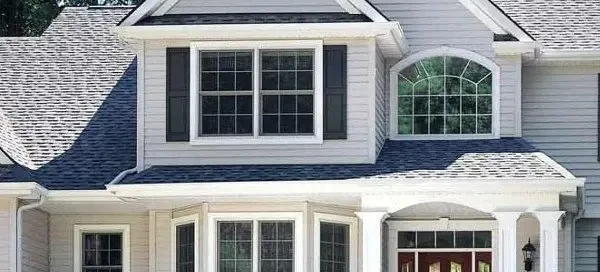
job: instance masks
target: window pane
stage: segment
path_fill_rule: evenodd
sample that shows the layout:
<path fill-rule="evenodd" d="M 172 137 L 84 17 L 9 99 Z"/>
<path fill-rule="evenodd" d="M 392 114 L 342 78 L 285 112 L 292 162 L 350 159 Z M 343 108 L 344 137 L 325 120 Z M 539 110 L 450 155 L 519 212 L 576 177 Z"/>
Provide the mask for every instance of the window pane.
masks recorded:
<path fill-rule="evenodd" d="M 460 116 L 446 116 L 446 134 L 460 134 Z"/>
<path fill-rule="evenodd" d="M 490 116 L 478 116 L 477 123 L 477 133 L 485 134 L 486 133 L 491 133 L 492 121 L 492 117 Z"/>
<path fill-rule="evenodd" d="M 442 116 L 431 116 L 430 119 L 430 134 L 443 134 L 444 132 L 444 117 Z"/>
<path fill-rule="evenodd" d="M 474 234 L 475 239 L 474 237 L 475 248 L 491 248 L 492 246 L 492 241 L 491 232 L 489 231 L 476 231 Z"/>
<path fill-rule="evenodd" d="M 478 114 L 491 114 L 492 112 L 492 97 L 490 96 L 478 96 L 477 99 L 477 104 Z"/>
<path fill-rule="evenodd" d="M 443 75 L 444 73 L 444 57 L 435 57 L 424 60 L 421 61 L 421 64 L 429 76 Z"/>
<path fill-rule="evenodd" d="M 454 248 L 454 232 L 448 231 L 438 231 L 440 232 L 436 232 L 436 248 Z"/>
<path fill-rule="evenodd" d="M 428 134 L 429 132 L 429 120 L 428 116 L 415 116 L 414 121 L 414 130 L 415 134 Z"/>
<path fill-rule="evenodd" d="M 460 58 L 454 57 L 446 57 L 446 74 L 449 75 L 457 76 L 461 76 L 468 63 L 468 60 Z"/>
<path fill-rule="evenodd" d="M 277 221 L 269 222 L 265 221 L 260 223 L 260 257 L 261 271 L 268 272 L 274 271 L 291 272 L 293 271 L 293 267 L 288 264 L 292 264 L 294 259 L 294 223 L 290 221 Z M 271 269 L 276 268 L 276 270 Z"/>
<path fill-rule="evenodd" d="M 425 115 L 429 113 L 429 97 L 425 96 L 418 96 L 414 97 L 414 114 L 418 114 L 421 115 L 425 114 Z"/>
<path fill-rule="evenodd" d="M 486 68 L 484 66 L 480 65 L 475 62 L 471 61 L 467 67 L 467 68 L 464 73 L 463 77 L 468 79 L 474 82 L 478 82 L 483 79 L 486 75 L 490 73 L 490 71 Z"/>
<path fill-rule="evenodd" d="M 219 238 L 218 243 L 219 271 L 230 271 L 234 272 L 245 271 L 250 271 L 252 260 L 252 222 L 239 221 L 239 222 L 218 222 Z"/>
<path fill-rule="evenodd" d="M 413 97 L 407 96 L 402 96 L 398 98 L 399 107 L 398 105 L 398 114 L 403 115 L 409 115 L 413 114 Z"/>
<path fill-rule="evenodd" d="M 476 94 L 477 89 L 476 88 L 476 84 L 470 81 L 466 80 L 463 80 L 461 81 L 462 87 L 461 91 L 462 90 L 461 94 Z"/>
<path fill-rule="evenodd" d="M 399 116 L 398 119 L 398 133 L 401 134 L 409 135 L 412 134 L 413 130 L 413 117 L 411 116 Z"/>
<path fill-rule="evenodd" d="M 444 93 L 444 86 L 445 82 L 444 77 L 436 77 L 434 78 L 430 78 L 430 94 L 433 95 L 443 95 Z"/>
<path fill-rule="evenodd" d="M 476 97 L 474 96 L 462 96 L 461 111 L 462 114 L 475 114 L 476 112 Z"/>
<path fill-rule="evenodd" d="M 420 248 L 434 248 L 434 232 L 417 232 L 417 247 Z"/>
<path fill-rule="evenodd" d="M 314 89 L 313 84 L 313 72 L 311 71 L 300 71 L 302 72 L 297 72 L 297 89 L 300 90 L 310 90 Z"/>
<path fill-rule="evenodd" d="M 416 83 L 415 82 L 414 89 L 414 95 L 428 95 L 429 93 L 429 81 L 427 80 L 423 80 Z"/>
<path fill-rule="evenodd" d="M 413 95 L 413 84 L 410 82 L 406 80 L 401 76 L 399 76 L 398 83 L 398 94 L 401 95 Z"/>
<path fill-rule="evenodd" d="M 103 271 L 120 270 L 122 263 L 122 234 L 118 233 L 84 233 L 82 236 L 83 245 L 82 246 L 83 250 L 82 255 L 82 271 Z"/>
<path fill-rule="evenodd" d="M 471 231 L 459 231 L 455 233 L 456 239 L 456 248 L 473 248 L 473 232 Z"/>
<path fill-rule="evenodd" d="M 462 130 L 461 132 L 464 134 L 474 134 L 476 131 L 476 117 L 473 115 L 469 115 L 471 116 L 462 116 L 461 126 Z"/>
<path fill-rule="evenodd" d="M 416 232 L 398 232 L 398 248 L 415 248 L 416 246 Z"/>
<path fill-rule="evenodd" d="M 456 95 L 460 94 L 460 87 L 461 87 L 460 83 L 460 79 L 455 77 L 446 77 L 446 94 L 449 95 Z"/>
<path fill-rule="evenodd" d="M 430 99 L 430 114 L 438 115 L 443 114 L 444 114 L 444 97 L 442 96 L 431 96 Z"/>
<path fill-rule="evenodd" d="M 349 251 L 349 226 L 347 225 L 321 222 L 320 227 L 320 271 L 337 271 L 344 272 L 348 271 Z"/>
<path fill-rule="evenodd" d="M 299 95 L 298 98 L 298 113 L 313 113 L 314 104 L 313 103 L 313 96 L 311 95 Z"/>
<path fill-rule="evenodd" d="M 190 224 L 182 225 L 176 227 L 176 264 L 177 272 L 191 272 L 190 268 L 193 269 L 195 261 L 194 256 L 194 249 L 195 245 L 194 238 L 195 235 L 194 230 L 194 223 Z"/>

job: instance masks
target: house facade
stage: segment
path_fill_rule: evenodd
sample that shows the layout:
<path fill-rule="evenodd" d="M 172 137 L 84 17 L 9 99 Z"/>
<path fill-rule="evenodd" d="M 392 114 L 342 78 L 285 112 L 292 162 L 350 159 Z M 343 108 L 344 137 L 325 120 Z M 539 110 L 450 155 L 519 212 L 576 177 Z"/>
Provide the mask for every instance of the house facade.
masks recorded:
<path fill-rule="evenodd" d="M 466 0 L 255 0 L 148 0 L 136 7 L 65 8 L 40 37 L 0 39 L 0 272 L 251 272 L 354 272 L 523 271 L 526 259 L 521 249 L 529 242 L 536 248 L 531 269 L 537 272 L 597 271 L 600 234 L 598 120 L 600 73 L 600 4 L 586 1 Z"/>

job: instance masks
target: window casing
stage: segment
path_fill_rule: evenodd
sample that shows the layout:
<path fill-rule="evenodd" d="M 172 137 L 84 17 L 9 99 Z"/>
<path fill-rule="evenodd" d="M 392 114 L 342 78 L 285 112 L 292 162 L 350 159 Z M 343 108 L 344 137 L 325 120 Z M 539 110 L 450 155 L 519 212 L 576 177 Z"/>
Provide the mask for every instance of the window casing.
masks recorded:
<path fill-rule="evenodd" d="M 171 271 L 176 272 L 199 272 L 199 216 L 196 214 L 172 219 L 171 224 L 171 257 L 174 261 L 171 264 Z"/>
<path fill-rule="evenodd" d="M 322 99 L 323 63 L 322 41 L 302 40 L 303 41 L 221 42 L 194 42 L 191 46 L 190 113 L 190 144 L 320 144 L 323 140 L 323 103 Z"/>
<path fill-rule="evenodd" d="M 75 272 L 90 272 L 95 271 L 118 272 L 130 272 L 130 254 L 129 225 L 74 225 L 74 256 L 73 263 Z"/>
<path fill-rule="evenodd" d="M 209 271 L 238 272 L 264 272 L 277 271 L 286 272 L 303 271 L 303 242 L 302 213 L 211 213 L 209 217 L 209 244 L 213 245 L 212 249 L 208 251 L 209 259 Z"/>
<path fill-rule="evenodd" d="M 496 138 L 499 134 L 499 102 L 498 98 L 500 70 L 498 66 L 490 60 L 475 53 L 466 50 L 443 47 L 423 51 L 412 55 L 401 61 L 390 70 L 390 139 L 400 140 L 421 139 L 469 139 Z"/>

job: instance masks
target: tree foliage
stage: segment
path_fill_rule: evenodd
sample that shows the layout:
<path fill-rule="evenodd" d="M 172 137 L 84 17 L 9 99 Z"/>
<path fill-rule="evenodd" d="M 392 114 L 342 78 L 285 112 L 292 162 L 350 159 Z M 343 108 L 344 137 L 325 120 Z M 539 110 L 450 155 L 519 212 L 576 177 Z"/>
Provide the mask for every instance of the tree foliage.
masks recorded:
<path fill-rule="evenodd" d="M 141 3 L 144 0 L 0 0 L 0 37 L 5 36 L 36 36 L 41 34 L 48 26 L 64 6 L 74 6 L 81 7 L 93 5 L 133 5 Z"/>

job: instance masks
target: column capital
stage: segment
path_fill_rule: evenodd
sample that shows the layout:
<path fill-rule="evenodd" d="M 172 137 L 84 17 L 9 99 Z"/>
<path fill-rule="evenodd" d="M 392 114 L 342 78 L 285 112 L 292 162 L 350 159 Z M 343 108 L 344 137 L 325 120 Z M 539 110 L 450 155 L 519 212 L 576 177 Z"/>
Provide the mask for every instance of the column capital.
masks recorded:
<path fill-rule="evenodd" d="M 557 222 L 564 216 L 565 212 L 563 211 L 535 211 L 533 213 L 538 220 L 539 220 L 541 225 L 544 222 L 550 223 Z"/>
<path fill-rule="evenodd" d="M 377 221 L 381 222 L 389 217 L 389 213 L 382 211 L 364 211 L 360 212 L 355 212 L 356 216 L 360 218 L 363 221 Z"/>
<path fill-rule="evenodd" d="M 516 224 L 517 219 L 521 216 L 523 212 L 507 211 L 499 211 L 497 212 L 492 212 L 492 216 L 496 218 L 499 222 L 515 222 Z"/>

